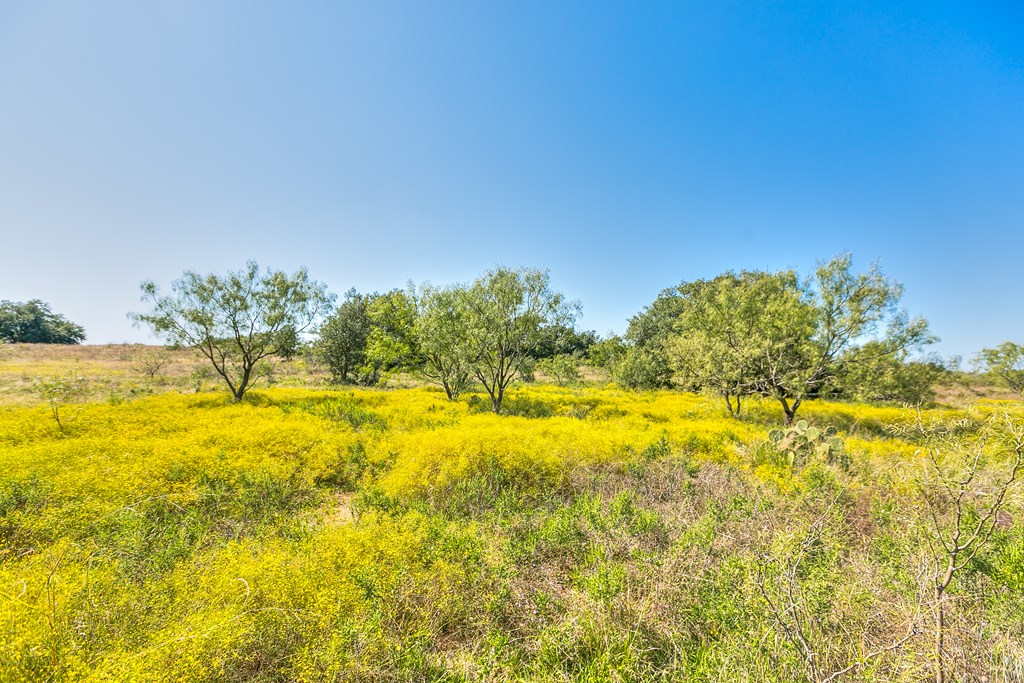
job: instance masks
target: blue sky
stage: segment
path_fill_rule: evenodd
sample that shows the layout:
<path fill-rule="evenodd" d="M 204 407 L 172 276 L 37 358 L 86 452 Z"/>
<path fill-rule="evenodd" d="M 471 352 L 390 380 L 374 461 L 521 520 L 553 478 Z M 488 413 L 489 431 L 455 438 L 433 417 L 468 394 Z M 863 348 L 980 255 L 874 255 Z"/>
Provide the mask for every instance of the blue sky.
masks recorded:
<path fill-rule="evenodd" d="M 1024 5 L 1019 3 L 765 2 L 409 2 L 325 3 L 183 2 L 168 3 L 3 3 L 0 8 L 0 299 L 42 298 L 86 328 L 90 343 L 148 340 L 124 315 L 139 308 L 138 283 L 150 278 L 165 286 L 185 269 L 226 272 L 250 258 L 286 271 L 304 265 L 335 292 L 384 290 L 426 280 L 438 283 L 467 280 L 497 264 L 547 266 L 557 287 L 583 303 L 583 327 L 616 332 L 664 287 L 731 269 L 811 269 L 816 261 L 850 250 L 861 267 L 874 260 L 906 286 L 905 305 L 931 321 L 940 353 L 971 355 L 980 347 L 1024 337 L 1020 265 L 1024 251 Z"/>

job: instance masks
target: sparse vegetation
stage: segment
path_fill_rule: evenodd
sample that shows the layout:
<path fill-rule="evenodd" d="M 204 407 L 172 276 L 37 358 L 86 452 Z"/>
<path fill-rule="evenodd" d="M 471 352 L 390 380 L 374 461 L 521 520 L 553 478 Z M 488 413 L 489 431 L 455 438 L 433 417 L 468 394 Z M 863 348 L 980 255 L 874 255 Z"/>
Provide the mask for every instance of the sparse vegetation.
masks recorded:
<path fill-rule="evenodd" d="M 171 363 L 171 357 L 167 352 L 162 349 L 145 349 L 138 352 L 134 357 L 132 366 L 134 370 L 147 379 L 151 383 L 156 381 L 160 374 Z"/>
<path fill-rule="evenodd" d="M 69 418 L 67 411 L 70 407 L 84 399 L 86 391 L 86 379 L 73 374 L 68 376 L 44 377 L 37 377 L 33 383 L 33 390 L 46 405 L 60 432 L 65 433 L 69 421 L 74 418 Z"/>

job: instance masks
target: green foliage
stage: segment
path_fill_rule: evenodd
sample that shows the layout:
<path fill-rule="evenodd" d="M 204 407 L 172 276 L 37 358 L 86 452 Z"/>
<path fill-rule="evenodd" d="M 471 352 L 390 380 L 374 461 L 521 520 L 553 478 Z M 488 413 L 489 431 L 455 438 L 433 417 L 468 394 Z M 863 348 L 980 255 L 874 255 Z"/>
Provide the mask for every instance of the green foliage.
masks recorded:
<path fill-rule="evenodd" d="M 851 255 L 845 254 L 819 266 L 809 287 L 816 316 L 815 332 L 810 341 L 811 354 L 779 375 L 776 380 L 768 383 L 769 393 L 784 402 L 786 395 L 796 402 L 823 390 L 848 368 L 880 358 L 900 356 L 908 351 L 936 341 L 923 318 L 912 319 L 899 307 L 903 286 L 886 277 L 874 263 L 866 273 L 853 274 Z"/>
<path fill-rule="evenodd" d="M 376 413 L 357 402 L 349 399 L 341 398 L 324 404 L 326 411 L 325 415 L 331 419 L 345 422 L 358 431 L 369 429 L 383 430 L 387 429 L 387 422 Z"/>
<path fill-rule="evenodd" d="M 471 344 L 469 302 L 466 288 L 461 286 L 436 288 L 428 284 L 422 287 L 418 300 L 418 312 L 414 324 L 414 333 L 422 363 L 420 369 L 421 374 L 429 380 L 442 386 L 449 400 L 456 400 L 468 386 L 473 375 L 474 356 L 475 350 Z"/>
<path fill-rule="evenodd" d="M 814 460 L 839 465 L 845 469 L 849 467 L 849 456 L 845 453 L 843 439 L 837 435 L 834 427 L 821 428 L 810 426 L 806 420 L 800 420 L 782 430 L 777 429 L 769 431 L 769 440 L 777 451 L 784 456 L 788 465 L 794 467 L 802 467 Z"/>
<path fill-rule="evenodd" d="M 976 363 L 982 370 L 996 377 L 999 381 L 1012 390 L 1024 395 L 1024 346 L 1007 341 L 994 348 L 982 349 L 977 356 Z"/>
<path fill-rule="evenodd" d="M 595 331 L 578 331 L 569 325 L 561 324 L 555 324 L 545 327 L 541 341 L 531 354 L 536 360 L 553 358 L 562 355 L 569 355 L 580 357 L 586 356 L 591 347 L 599 340 Z"/>
<path fill-rule="evenodd" d="M 213 274 L 202 276 L 189 270 L 172 283 L 172 294 L 162 296 L 154 282 L 142 283 L 143 300 L 153 304 L 151 312 L 130 314 L 136 322 L 145 324 L 170 344 L 193 347 L 209 360 L 236 400 L 240 400 L 259 376 L 255 371 L 261 360 L 274 355 L 290 355 L 295 352 L 298 336 L 315 325 L 331 306 L 332 299 L 322 284 L 310 279 L 304 268 L 290 276 L 280 271 L 261 271 L 255 262 L 249 261 L 244 270 L 221 276 Z"/>
<path fill-rule="evenodd" d="M 216 375 L 211 367 L 205 366 L 201 366 L 196 368 L 189 374 L 187 378 L 190 389 L 197 394 L 204 389 L 204 385 L 210 380 L 214 379 Z"/>
<path fill-rule="evenodd" d="M 884 276 L 875 264 L 866 273 L 854 274 L 848 253 L 819 266 L 812 280 L 802 282 L 793 271 L 773 273 L 755 272 L 727 273 L 712 280 L 681 285 L 676 291 L 676 335 L 667 345 L 674 369 L 685 386 L 711 388 L 726 396 L 756 393 L 778 399 L 789 425 L 804 399 L 824 393 L 851 367 L 880 358 L 891 357 L 934 340 L 923 319 L 911 319 L 898 306 L 903 287 Z"/>
<path fill-rule="evenodd" d="M 630 319 L 625 339 L 630 344 L 643 348 L 660 346 L 675 334 L 677 321 L 686 306 L 683 286 L 664 289 L 652 304 Z"/>
<path fill-rule="evenodd" d="M 908 361 L 906 351 L 891 353 L 883 345 L 876 342 L 867 342 L 859 351 L 859 358 L 854 362 L 846 363 L 841 373 L 837 375 L 834 384 L 835 396 L 861 402 L 907 404 L 913 405 L 928 404 L 935 399 L 934 387 L 948 376 L 948 369 L 937 360 Z"/>
<path fill-rule="evenodd" d="M 667 357 L 662 349 L 632 346 L 627 348 L 611 365 L 611 371 L 612 379 L 621 387 L 633 390 L 650 390 L 663 388 L 666 384 L 670 375 Z"/>
<path fill-rule="evenodd" d="M 578 333 L 570 326 L 578 311 L 578 304 L 566 302 L 563 295 L 552 290 L 548 273 L 542 270 L 497 268 L 468 285 L 440 287 L 424 284 L 418 293 L 393 292 L 389 304 L 371 316 L 380 335 L 370 334 L 370 358 L 395 367 L 416 368 L 425 378 L 442 386 L 449 400 L 457 399 L 474 378 L 483 384 L 491 400 L 492 410 L 499 413 L 505 391 L 514 379 L 531 379 L 535 361 L 563 348 L 586 347 L 593 333 Z M 560 371 L 568 372 L 565 360 L 555 361 Z"/>
<path fill-rule="evenodd" d="M 363 295 L 352 289 L 346 293 L 344 301 L 326 321 L 313 348 L 315 358 L 326 365 L 335 383 L 354 383 L 371 386 L 380 382 L 383 373 L 415 367 L 418 356 L 418 343 L 413 331 L 417 314 L 414 295 L 400 290 Z"/>
<path fill-rule="evenodd" d="M 510 398 L 506 397 L 502 405 L 502 414 L 508 416 L 514 416 L 530 418 L 548 418 L 556 415 L 558 406 L 552 402 L 519 394 Z M 471 395 L 467 401 L 467 405 L 471 411 L 477 413 L 492 412 L 493 408 L 488 400 L 478 395 Z"/>
<path fill-rule="evenodd" d="M 366 311 L 372 325 L 366 343 L 366 365 L 372 368 L 377 373 L 411 369 L 418 367 L 420 358 L 419 341 L 415 335 L 416 321 L 418 313 L 415 292 L 410 288 L 409 292 L 396 289 L 381 295 L 372 296 Z"/>
<path fill-rule="evenodd" d="M 319 336 L 313 348 L 316 358 L 325 364 L 330 372 L 332 381 L 339 383 L 350 382 L 357 370 L 365 365 L 367 343 L 371 330 L 371 319 L 368 313 L 370 302 L 370 296 L 359 294 L 354 288 L 345 293 L 344 299 L 332 315 L 328 317 L 319 332 Z"/>
<path fill-rule="evenodd" d="M 536 369 L 554 380 L 557 385 L 562 386 L 579 381 L 581 377 L 579 370 L 579 361 L 576 356 L 569 354 L 561 354 L 551 357 L 542 359 L 537 362 Z"/>
<path fill-rule="evenodd" d="M 612 369 L 615 365 L 627 351 L 627 347 L 622 338 L 616 335 L 611 335 L 607 338 L 601 339 L 592 344 L 588 349 L 586 358 L 593 366 L 601 368 Z"/>
<path fill-rule="evenodd" d="M 0 302 L 0 343 L 79 344 L 86 339 L 84 329 L 61 315 L 53 313 L 48 304 L 40 300 L 33 300 L 23 303 L 4 300 Z"/>
<path fill-rule="evenodd" d="M 801 291 L 795 272 L 788 271 L 776 273 L 748 272 L 723 274 L 710 281 L 702 280 L 679 286 L 678 318 L 675 322 L 676 334 L 666 342 L 670 362 L 680 383 L 691 390 L 713 390 L 724 397 L 731 413 L 734 409 L 730 397 L 736 397 L 735 412 L 739 412 L 743 396 L 764 391 L 768 375 L 777 368 L 770 360 L 801 354 L 813 334 L 814 310 Z"/>
<path fill-rule="evenodd" d="M 654 302 L 640 313 L 631 318 L 622 344 L 611 342 L 607 349 L 602 349 L 606 354 L 605 362 L 615 382 L 626 389 L 643 390 L 669 387 L 672 383 L 672 372 L 666 345 L 672 336 L 676 319 L 681 311 L 684 302 L 675 288 L 662 291 Z"/>
<path fill-rule="evenodd" d="M 564 296 L 550 287 L 550 274 L 546 270 L 524 268 L 514 269 L 499 267 L 487 273 L 464 290 L 467 331 L 467 348 L 475 377 L 481 382 L 491 399 L 493 411 L 499 414 L 505 392 L 511 382 L 532 366 L 532 359 L 545 340 L 549 329 L 572 324 L 579 312 L 579 304 L 567 301 Z"/>

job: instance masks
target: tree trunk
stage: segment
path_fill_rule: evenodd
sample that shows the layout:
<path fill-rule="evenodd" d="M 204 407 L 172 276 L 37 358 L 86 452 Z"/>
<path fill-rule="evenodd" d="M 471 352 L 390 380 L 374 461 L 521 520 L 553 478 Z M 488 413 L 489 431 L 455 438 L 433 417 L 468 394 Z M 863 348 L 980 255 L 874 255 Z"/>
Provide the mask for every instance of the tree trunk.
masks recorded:
<path fill-rule="evenodd" d="M 944 618 L 943 589 L 936 585 L 935 594 L 934 621 L 935 624 L 933 637 L 934 649 L 934 677 L 935 683 L 945 683 L 945 675 L 942 655 L 944 635 Z"/>
<path fill-rule="evenodd" d="M 783 408 L 785 415 L 785 419 L 784 424 L 787 426 L 791 426 L 795 418 L 798 409 L 803 399 L 796 399 L 791 406 L 785 397 L 781 396 L 777 397 Z"/>
<path fill-rule="evenodd" d="M 957 554 L 953 553 L 947 560 L 947 567 L 942 577 L 937 579 L 935 583 L 934 598 L 935 602 L 934 609 L 934 632 L 933 637 L 934 651 L 935 683 L 945 683 L 945 675 L 943 654 L 944 642 L 945 616 L 944 593 L 951 582 L 956 569 Z"/>
<path fill-rule="evenodd" d="M 247 363 L 243 364 L 243 374 L 234 392 L 236 401 L 241 401 L 247 390 L 254 364 Z"/>
<path fill-rule="evenodd" d="M 495 414 L 500 414 L 503 400 L 504 387 L 499 384 L 496 393 L 491 393 L 492 401 L 492 407 Z"/>
<path fill-rule="evenodd" d="M 777 397 L 782 406 L 785 415 L 784 422 L 785 426 L 789 426 L 792 424 L 795 414 L 795 409 L 791 407 L 785 397 Z"/>

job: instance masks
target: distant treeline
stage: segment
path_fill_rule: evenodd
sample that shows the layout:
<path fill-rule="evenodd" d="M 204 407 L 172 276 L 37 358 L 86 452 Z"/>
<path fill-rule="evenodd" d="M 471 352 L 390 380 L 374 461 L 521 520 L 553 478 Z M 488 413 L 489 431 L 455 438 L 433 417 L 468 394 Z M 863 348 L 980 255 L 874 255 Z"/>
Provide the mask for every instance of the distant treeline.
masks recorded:
<path fill-rule="evenodd" d="M 143 283 L 143 297 L 152 303 L 152 311 L 131 315 L 171 344 L 195 348 L 207 358 L 238 400 L 258 379 L 267 358 L 304 353 L 328 369 L 334 382 L 375 385 L 394 372 L 412 373 L 441 386 L 452 400 L 473 383 L 484 386 L 495 412 L 500 412 L 504 393 L 513 381 L 531 379 L 537 370 L 561 384 L 578 380 L 582 364 L 605 369 L 616 385 L 635 390 L 675 388 L 719 394 L 730 411 L 739 415 L 748 396 L 767 396 L 778 401 L 788 424 L 805 399 L 823 397 L 873 402 L 926 403 L 934 400 L 934 386 L 958 372 L 959 359 L 943 360 L 924 351 L 936 339 L 923 318 L 910 316 L 900 305 L 903 289 L 874 266 L 857 273 L 848 253 L 822 263 L 807 277 L 792 271 L 729 271 L 710 279 L 686 281 L 662 291 L 654 301 L 630 319 L 625 335 L 604 337 L 576 328 L 581 306 L 553 289 L 546 269 L 495 267 L 472 282 L 437 286 L 427 283 L 381 293 L 347 292 L 337 306 L 335 296 L 302 269 L 294 274 L 260 269 L 255 262 L 225 276 L 186 273 L 173 283 L 171 295 L 161 295 L 153 283 Z M 0 301 L 0 340 L 10 342 L 80 343 L 85 331 L 37 300 L 22 304 Z M 1024 391 L 1024 347 L 1008 342 L 980 352 L 974 366 L 1015 391 Z"/>

